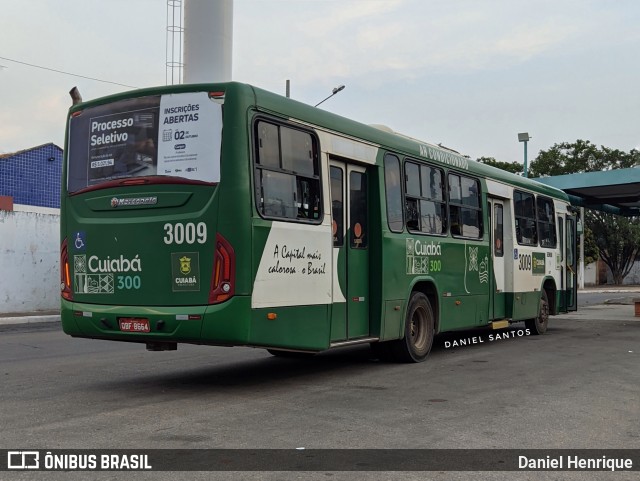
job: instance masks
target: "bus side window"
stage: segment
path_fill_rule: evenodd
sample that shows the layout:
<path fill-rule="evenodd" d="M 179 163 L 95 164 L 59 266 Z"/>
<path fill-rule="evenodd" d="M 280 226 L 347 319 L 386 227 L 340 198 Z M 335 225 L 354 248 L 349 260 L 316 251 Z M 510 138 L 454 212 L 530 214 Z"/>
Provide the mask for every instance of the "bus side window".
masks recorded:
<path fill-rule="evenodd" d="M 514 191 L 514 216 L 516 228 L 516 238 L 518 243 L 522 245 L 529 245 L 534 246 L 538 244 L 534 195 L 529 193 Z"/>
<path fill-rule="evenodd" d="M 449 174 L 449 213 L 450 231 L 453 236 L 459 236 L 477 239 L 482 238 L 483 234 L 481 197 L 479 180 L 455 174 Z"/>
<path fill-rule="evenodd" d="M 499 204 L 495 204 L 494 223 L 494 251 L 496 257 L 503 257 L 504 253 L 503 223 L 503 206 Z"/>
<path fill-rule="evenodd" d="M 402 197 L 401 187 L 400 164 L 399 158 L 394 155 L 387 154 L 384 159 L 385 193 L 386 198 L 387 218 L 389 229 L 393 232 L 403 232 L 403 220 Z"/>
<path fill-rule="evenodd" d="M 320 208 L 319 204 L 320 198 L 320 193 L 316 190 L 318 187 L 318 182 L 313 182 L 308 179 L 302 178 L 297 178 L 297 194 L 296 199 L 297 213 L 297 217 L 303 219 L 310 219 L 315 220 L 319 218 L 319 212 Z"/>
<path fill-rule="evenodd" d="M 418 202 L 416 199 L 412 199 L 406 198 L 406 219 L 407 229 L 415 231 L 419 230 L 419 221 Z"/>
<path fill-rule="evenodd" d="M 440 169 L 421 163 L 405 160 L 405 201 L 406 223 L 409 231 L 435 235 L 445 235 L 447 227 L 446 216 L 446 205 L 443 190 L 443 173 Z"/>
<path fill-rule="evenodd" d="M 538 230 L 538 235 L 541 247 L 555 248 L 557 244 L 554 206 L 553 205 L 553 201 L 549 198 L 538 196 L 537 198 Z"/>
<path fill-rule="evenodd" d="M 558 236 L 560 240 L 560 247 L 559 249 L 560 261 L 564 261 L 564 241 L 563 222 L 563 218 L 559 215 L 557 219 L 558 221 Z"/>
<path fill-rule="evenodd" d="M 350 228 L 350 246 L 353 248 L 366 248 L 368 244 L 368 224 L 367 201 L 367 178 L 365 173 L 361 172 L 351 171 L 349 177 L 349 194 L 350 202 L 349 206 Z"/>
<path fill-rule="evenodd" d="M 263 203 L 262 201 L 263 213 L 268 216 L 273 216 L 291 218 L 296 218 L 294 191 L 295 177 L 291 175 L 266 170 L 262 170 L 260 179 L 262 185 Z"/>
<path fill-rule="evenodd" d="M 321 194 L 317 140 L 308 132 L 260 120 L 256 124 L 256 155 L 255 164 L 256 204 L 259 212 L 264 216 L 311 222 L 317 223 L 321 221 Z"/>
<path fill-rule="evenodd" d="M 343 171 L 340 167 L 332 166 L 330 168 L 331 196 L 332 202 L 332 213 L 333 221 L 332 225 L 333 237 L 333 246 L 338 247 L 342 246 L 344 241 L 344 201 L 343 197 L 344 189 Z"/>

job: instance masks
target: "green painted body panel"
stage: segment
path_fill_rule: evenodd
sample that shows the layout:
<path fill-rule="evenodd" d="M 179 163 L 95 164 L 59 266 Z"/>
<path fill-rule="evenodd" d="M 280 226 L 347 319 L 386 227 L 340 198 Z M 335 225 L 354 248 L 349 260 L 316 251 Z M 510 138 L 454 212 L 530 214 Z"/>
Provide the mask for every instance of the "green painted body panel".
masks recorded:
<path fill-rule="evenodd" d="M 345 341 L 347 338 L 346 332 L 347 332 L 346 303 L 342 302 L 335 302 L 330 307 L 330 330 L 331 328 L 330 338 L 331 342 Z"/>
<path fill-rule="evenodd" d="M 218 189 L 204 186 L 190 186 L 192 192 L 175 192 L 186 186 L 162 185 L 111 188 L 89 192 L 66 201 L 64 223 L 65 235 L 73 241 L 73 232 L 82 232 L 82 246 L 79 250 L 73 242 L 69 242 L 70 265 L 75 302 L 98 304 L 141 305 L 201 305 L 207 302 L 213 262 L 213 253 L 209 237 L 217 231 Z M 164 227 L 166 223 L 196 224 L 205 223 L 208 243 L 204 246 L 196 242 L 191 245 L 167 245 L 163 240 L 166 234 Z M 176 293 L 172 275 L 172 254 L 186 254 L 191 260 L 193 269 L 199 267 L 197 290 Z M 166 196 L 168 202 L 134 208 L 114 208 L 109 205 L 113 198 L 139 198 L 153 196 L 163 200 Z M 174 200 L 178 200 L 177 205 L 172 205 Z"/>
<path fill-rule="evenodd" d="M 369 336 L 371 320 L 370 313 L 371 302 L 370 289 L 372 277 L 370 273 L 370 246 L 365 249 L 353 249 L 348 244 L 348 240 L 351 233 L 348 229 L 345 238 L 345 244 L 338 249 L 338 276 L 341 292 L 345 293 L 346 302 L 337 302 L 332 304 L 331 313 L 331 333 L 330 337 L 332 342 L 338 342 L 361 337 Z"/>
<path fill-rule="evenodd" d="M 539 291 L 534 292 L 528 292 L 506 293 L 506 317 L 516 320 L 522 320 L 534 318 L 537 316 L 539 308 L 540 297 L 541 295 Z"/>
<path fill-rule="evenodd" d="M 202 343 L 208 343 L 232 345 L 245 345 L 249 344 L 250 334 L 250 322 L 251 302 L 249 296 L 241 295 L 243 296 L 235 296 L 224 303 L 207 306 L 205 308 L 205 315 L 202 326 L 201 339 Z"/>
<path fill-rule="evenodd" d="M 331 304 L 330 319 L 331 329 L 330 336 L 331 342 L 347 341 L 347 307 L 348 303 L 346 302 L 335 302 Z M 346 246 L 342 246 L 333 250 L 338 252 L 337 271 L 337 276 L 340 292 L 346 292 L 347 286 L 347 278 L 346 271 L 347 267 L 346 256 Z"/>
<path fill-rule="evenodd" d="M 354 249 L 348 246 L 348 266 L 347 277 L 348 281 L 347 294 L 347 339 L 353 339 L 361 337 L 365 337 L 369 335 L 370 316 L 369 308 L 371 301 L 369 285 L 370 281 L 369 270 L 370 260 L 369 249 Z"/>
<path fill-rule="evenodd" d="M 327 349 L 330 343 L 329 306 L 325 305 L 311 306 L 287 307 L 252 309 L 251 316 L 249 344 L 256 346 L 275 347 L 318 351 Z M 273 320 L 266 318 L 269 312 L 277 313 L 277 318 Z"/>
<path fill-rule="evenodd" d="M 404 312 L 406 301 L 403 299 L 398 299 L 394 300 L 385 301 L 385 306 L 383 324 L 381 329 L 380 340 L 387 340 L 398 339 L 402 334 L 401 329 L 404 329 Z"/>
<path fill-rule="evenodd" d="M 507 314 L 506 303 L 506 294 L 503 292 L 499 293 L 494 293 L 493 300 L 493 314 L 492 319 L 503 319 L 511 316 Z"/>
<path fill-rule="evenodd" d="M 402 251 L 407 255 L 405 264 L 409 263 L 408 268 L 426 271 L 428 278 L 421 276 L 414 277 L 413 282 L 427 279 L 436 286 L 440 301 L 439 332 L 483 325 L 489 323 L 489 285 L 488 280 L 490 255 L 488 241 L 484 239 L 480 241 L 407 235 Z M 407 240 L 414 243 L 414 252 L 424 248 L 424 243 L 434 247 L 435 255 L 410 255 Z M 412 284 L 411 275 L 406 275 L 407 279 L 400 284 L 405 287 Z M 417 246 L 417 240 L 422 241 L 421 247 Z M 404 295 L 408 298 L 408 293 L 405 289 Z"/>

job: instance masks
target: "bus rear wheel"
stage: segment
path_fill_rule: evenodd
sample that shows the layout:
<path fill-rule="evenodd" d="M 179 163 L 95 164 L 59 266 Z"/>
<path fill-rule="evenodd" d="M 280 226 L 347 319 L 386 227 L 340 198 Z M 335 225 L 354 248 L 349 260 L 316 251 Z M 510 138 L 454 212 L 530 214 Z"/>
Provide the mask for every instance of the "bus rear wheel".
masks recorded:
<path fill-rule="evenodd" d="M 389 343 L 389 349 L 395 359 L 400 362 L 421 362 L 425 360 L 431 349 L 433 343 L 435 327 L 434 317 L 431 305 L 426 295 L 420 292 L 414 292 L 410 299 L 406 314 L 404 338 Z"/>
<path fill-rule="evenodd" d="M 547 330 L 549 318 L 549 304 L 547 295 L 546 290 L 542 290 L 540 299 L 538 316 L 533 319 L 526 320 L 525 323 L 526 328 L 530 330 L 532 334 L 539 335 L 544 334 Z"/>

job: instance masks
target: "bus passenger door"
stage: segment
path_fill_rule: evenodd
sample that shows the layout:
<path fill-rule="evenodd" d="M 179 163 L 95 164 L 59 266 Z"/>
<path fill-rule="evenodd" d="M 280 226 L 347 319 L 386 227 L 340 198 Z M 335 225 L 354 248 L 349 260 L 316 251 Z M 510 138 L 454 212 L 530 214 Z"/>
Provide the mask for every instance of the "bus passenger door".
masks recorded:
<path fill-rule="evenodd" d="M 331 160 L 330 169 L 333 227 L 333 251 L 335 258 L 332 264 L 335 271 L 334 276 L 331 336 L 331 342 L 337 342 L 369 336 L 369 237 L 368 214 L 368 179 L 365 168 Z"/>
<path fill-rule="evenodd" d="M 566 262 L 565 255 L 565 243 L 566 241 L 564 231 L 565 233 L 565 219 L 564 215 L 558 215 L 557 218 L 559 249 L 557 255 L 557 268 L 559 271 L 559 281 L 560 283 L 558 287 L 560 293 L 557 311 L 560 312 L 567 312 L 567 304 L 566 306 L 567 297 L 565 291 L 566 276 L 565 275 L 566 270 L 565 263 Z"/>
<path fill-rule="evenodd" d="M 491 310 L 490 315 L 491 319 L 503 319 L 506 317 L 505 272 L 505 252 L 510 252 L 505 250 L 505 231 L 504 227 L 505 213 L 504 201 L 493 198 L 490 198 L 490 209 L 491 229 L 490 229 L 492 256 L 493 274 L 490 278 L 490 288 Z"/>
<path fill-rule="evenodd" d="M 577 311 L 577 226 L 576 217 L 567 215 L 566 221 L 565 238 L 566 256 L 565 254 L 566 264 L 566 291 L 565 304 L 568 311 Z"/>

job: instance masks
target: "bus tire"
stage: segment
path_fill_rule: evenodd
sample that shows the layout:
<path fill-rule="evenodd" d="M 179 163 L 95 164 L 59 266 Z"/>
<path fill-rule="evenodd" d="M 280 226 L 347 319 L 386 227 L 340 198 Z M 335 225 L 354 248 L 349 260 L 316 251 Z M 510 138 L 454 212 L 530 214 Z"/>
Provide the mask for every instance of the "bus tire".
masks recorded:
<path fill-rule="evenodd" d="M 549 318 L 549 304 L 547 295 L 546 290 L 542 290 L 540 299 L 538 316 L 533 319 L 526 320 L 525 323 L 526 328 L 530 330 L 532 334 L 536 335 L 540 335 L 544 334 L 547 330 Z"/>
<path fill-rule="evenodd" d="M 317 354 L 314 352 L 309 352 L 291 351 L 275 349 L 266 349 L 270 354 L 276 357 L 288 358 L 301 359 L 312 358 Z"/>
<path fill-rule="evenodd" d="M 411 297 L 407 309 L 405 324 L 404 338 L 389 343 L 389 348 L 396 361 L 403 362 L 421 362 L 425 360 L 431 349 L 433 343 L 435 327 L 435 320 L 430 303 L 426 295 L 420 292 L 414 292 Z"/>

